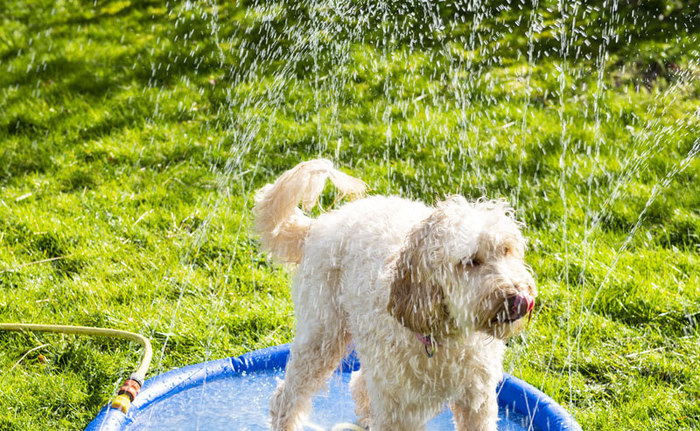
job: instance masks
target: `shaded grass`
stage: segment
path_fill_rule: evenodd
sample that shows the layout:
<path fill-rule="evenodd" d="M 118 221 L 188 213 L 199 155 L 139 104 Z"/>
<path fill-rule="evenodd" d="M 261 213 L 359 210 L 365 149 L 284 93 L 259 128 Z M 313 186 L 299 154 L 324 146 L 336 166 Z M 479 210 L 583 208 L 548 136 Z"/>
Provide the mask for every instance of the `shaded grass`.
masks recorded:
<path fill-rule="evenodd" d="M 658 36 L 671 25 L 649 21 L 645 28 L 617 28 L 620 33 L 634 36 L 630 45 L 610 45 L 601 80 L 595 73 L 599 40 L 578 35 L 563 61 L 556 38 L 557 6 L 538 10 L 546 24 L 533 43 L 523 36 L 530 11 L 522 6 L 493 10 L 480 27 L 473 26 L 473 14 L 465 14 L 465 25 L 427 35 L 424 43 L 408 48 L 405 42 L 424 31 L 413 27 L 400 33 L 402 40 L 387 40 L 381 26 L 353 32 L 353 16 L 308 10 L 304 4 L 288 2 L 269 20 L 260 5 L 200 4 L 177 6 L 159 2 L 100 2 L 89 7 L 77 2 L 6 1 L 0 41 L 0 320 L 90 325 L 137 330 L 152 339 L 156 352 L 150 376 L 194 362 L 235 355 L 292 340 L 293 311 L 289 295 L 289 273 L 269 263 L 249 234 L 252 191 L 301 160 L 323 155 L 369 183 L 373 193 L 395 193 L 432 202 L 450 193 L 507 198 L 526 223 L 530 246 L 528 261 L 536 273 L 541 292 L 536 317 L 527 332 L 512 341 L 506 368 L 561 401 L 587 429 L 692 429 L 700 426 L 699 380 L 700 246 L 700 160 L 689 157 L 699 137 L 697 51 L 669 47 L 697 44 L 697 28 L 689 26 Z M 0 391 L 1 429 L 83 428 L 112 395 L 139 358 L 133 346 L 114 341 L 63 336 L 0 333 L 0 364 L 6 383 Z M 329 36 L 299 44 L 292 30 L 314 35 L 306 23 L 312 11 L 317 19 L 345 19 Z M 595 19 L 578 16 L 582 31 L 596 31 Z M 480 31 L 485 42 L 472 45 L 465 38 Z M 430 12 L 420 10 L 410 17 L 417 23 Z M 47 343 L 13 367 L 26 351 Z M 593 43 L 578 56 L 572 54 L 586 41 Z M 440 12 L 447 23 L 452 9 Z M 680 14 L 672 5 L 668 17 Z M 291 51 L 299 56 L 283 62 Z"/>

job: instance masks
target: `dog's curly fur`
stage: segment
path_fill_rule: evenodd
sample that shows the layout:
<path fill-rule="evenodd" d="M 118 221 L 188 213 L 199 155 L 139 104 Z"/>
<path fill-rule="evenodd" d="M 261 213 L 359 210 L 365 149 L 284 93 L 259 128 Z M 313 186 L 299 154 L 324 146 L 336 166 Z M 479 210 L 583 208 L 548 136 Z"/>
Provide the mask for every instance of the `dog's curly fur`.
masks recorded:
<path fill-rule="evenodd" d="M 359 422 L 373 430 L 419 430 L 448 403 L 453 411 L 457 430 L 495 430 L 497 419 L 496 386 L 502 375 L 504 339 L 517 332 L 536 297 L 535 282 L 523 260 L 525 241 L 509 207 L 502 200 L 469 202 L 460 196 L 452 196 L 433 207 L 398 197 L 375 196 L 356 200 L 313 220 L 296 207 L 301 200 L 306 209 L 315 204 L 328 177 L 342 194 L 363 195 L 365 184 L 337 170 L 326 159 L 303 162 L 257 192 L 254 210 L 256 228 L 266 249 L 281 262 L 299 264 L 291 291 L 298 323 L 284 382 L 280 383 L 271 400 L 271 424 L 273 430 L 294 430 L 311 407 L 311 397 L 325 382 L 347 352 L 352 340 L 363 366 L 352 377 L 351 386 Z"/>

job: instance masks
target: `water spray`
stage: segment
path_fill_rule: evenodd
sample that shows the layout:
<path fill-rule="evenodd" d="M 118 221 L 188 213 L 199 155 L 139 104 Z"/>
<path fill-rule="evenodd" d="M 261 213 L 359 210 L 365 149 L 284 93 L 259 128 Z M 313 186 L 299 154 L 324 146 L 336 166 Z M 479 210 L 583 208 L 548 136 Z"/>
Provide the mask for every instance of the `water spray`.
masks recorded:
<path fill-rule="evenodd" d="M 152 348 L 149 340 L 140 334 L 121 330 L 92 327 L 57 325 L 29 324 L 16 323 L 0 323 L 0 330 L 11 331 L 22 331 L 45 332 L 94 336 L 101 336 L 113 338 L 118 338 L 137 342 L 143 346 L 143 353 L 138 367 L 123 383 L 118 392 L 118 394 L 111 403 L 111 407 L 120 411 L 126 414 L 131 404 L 141 388 L 152 357 Z"/>

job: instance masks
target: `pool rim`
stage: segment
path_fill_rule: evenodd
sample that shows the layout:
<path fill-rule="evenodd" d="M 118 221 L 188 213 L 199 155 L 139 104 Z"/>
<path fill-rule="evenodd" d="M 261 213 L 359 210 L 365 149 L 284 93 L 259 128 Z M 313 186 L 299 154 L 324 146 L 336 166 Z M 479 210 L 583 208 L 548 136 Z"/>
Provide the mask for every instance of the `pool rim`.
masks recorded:
<path fill-rule="evenodd" d="M 109 404 L 101 409 L 95 419 L 88 424 L 84 431 L 120 431 L 130 424 L 134 413 L 175 394 L 207 382 L 245 373 L 284 369 L 288 359 L 290 343 L 247 353 L 241 356 L 209 361 L 182 367 L 148 379 L 126 415 L 119 410 L 111 408 Z M 531 418 L 533 424 L 540 430 L 555 431 L 580 431 L 581 427 L 568 412 L 551 398 L 533 386 L 522 380 L 505 373 L 497 389 L 499 406 L 506 406 L 514 411 Z M 360 365 L 353 352 L 342 361 L 341 368 L 343 372 L 355 371 Z"/>

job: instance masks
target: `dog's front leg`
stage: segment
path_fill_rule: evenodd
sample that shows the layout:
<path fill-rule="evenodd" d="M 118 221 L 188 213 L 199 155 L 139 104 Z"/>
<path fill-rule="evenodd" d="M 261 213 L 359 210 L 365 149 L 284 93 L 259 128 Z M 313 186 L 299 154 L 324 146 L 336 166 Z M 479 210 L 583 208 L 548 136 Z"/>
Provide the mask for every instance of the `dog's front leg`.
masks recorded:
<path fill-rule="evenodd" d="M 425 405 L 416 402 L 412 403 L 398 397 L 390 392 L 378 390 L 375 388 L 370 388 L 369 394 L 370 408 L 369 422 L 371 431 L 397 430 L 404 431 L 424 431 L 427 422 L 440 408 L 428 410 Z"/>
<path fill-rule="evenodd" d="M 453 412 L 455 423 L 455 431 L 497 431 L 498 410 L 497 399 L 495 391 L 491 394 L 489 394 L 484 401 L 483 396 L 480 397 L 483 401 L 480 405 L 475 405 L 466 399 L 451 403 L 450 406 Z"/>
<path fill-rule="evenodd" d="M 420 415 L 402 410 L 400 405 L 388 403 L 388 408 L 384 408 L 380 411 L 373 410 L 369 418 L 370 427 L 370 431 L 396 430 L 407 431 L 424 431 L 426 426 L 426 420 Z"/>

